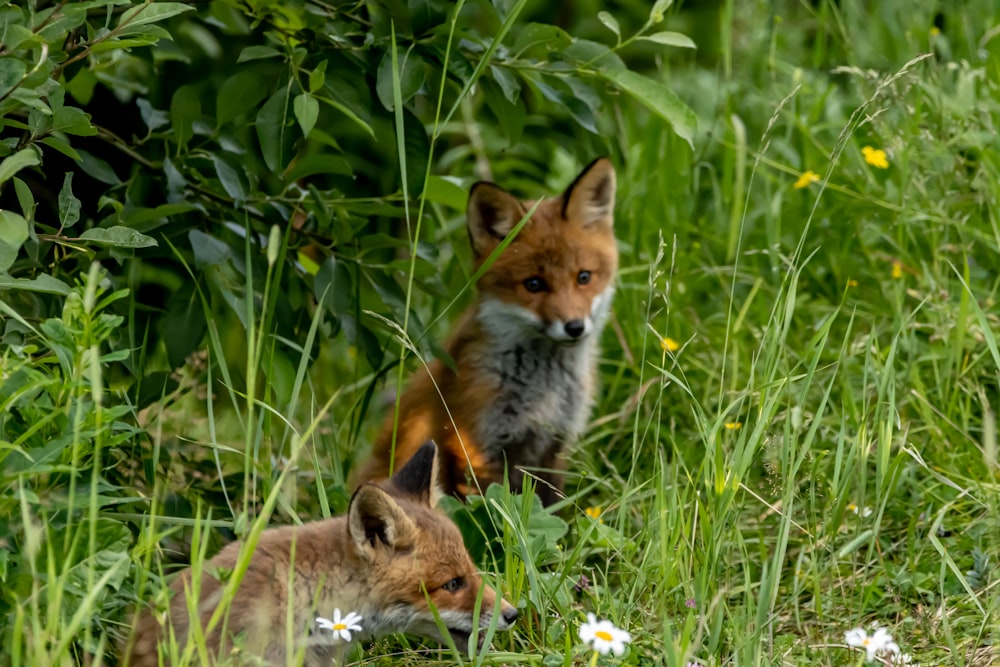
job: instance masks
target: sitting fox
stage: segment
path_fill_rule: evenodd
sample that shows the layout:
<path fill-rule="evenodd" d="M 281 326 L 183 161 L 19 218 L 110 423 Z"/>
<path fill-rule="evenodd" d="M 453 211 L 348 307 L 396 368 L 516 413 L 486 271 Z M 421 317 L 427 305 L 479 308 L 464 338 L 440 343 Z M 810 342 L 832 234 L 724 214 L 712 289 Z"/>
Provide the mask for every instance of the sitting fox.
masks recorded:
<path fill-rule="evenodd" d="M 412 458 L 426 439 L 435 439 L 442 447 L 442 487 L 460 497 L 479 492 L 508 475 L 512 488 L 520 489 L 526 469 L 538 477 L 537 492 L 546 505 L 556 501 L 562 488 L 562 451 L 579 438 L 589 418 L 594 393 L 598 340 L 609 315 L 618 260 L 613 224 L 616 177 L 609 159 L 602 158 L 590 163 L 562 195 L 542 201 L 510 244 L 488 266 L 478 281 L 478 299 L 462 317 L 445 347 L 455 364 L 454 369 L 437 360 L 417 374 L 399 400 L 398 425 L 390 413 L 374 446 L 372 457 L 355 476 L 356 480 L 382 479 Z M 468 230 L 478 270 L 533 207 L 492 183 L 479 182 L 472 187 L 467 209 Z"/>
<path fill-rule="evenodd" d="M 501 598 L 499 618 L 493 618 L 497 592 L 484 585 L 465 548 L 457 527 L 434 506 L 442 494 L 435 484 L 438 448 L 428 441 L 390 481 L 363 484 L 352 496 L 347 515 L 297 526 L 265 529 L 221 623 L 208 627 L 228 585 L 217 574 L 235 569 L 241 545 L 232 542 L 202 568 L 199 582 L 192 581 L 192 570 L 184 570 L 171 586 L 172 593 L 165 619 L 149 608 L 141 612 L 125 653 L 124 664 L 145 667 L 172 663 L 168 646 L 175 640 L 178 657 L 187 648 L 193 664 L 233 662 L 284 666 L 304 657 L 304 665 L 328 667 L 345 646 L 328 630 L 317 626 L 317 617 L 333 618 L 335 609 L 359 614 L 361 628 L 351 639 L 363 639 L 402 631 L 441 640 L 432 605 L 458 647 L 464 651 L 473 632 L 478 595 L 482 595 L 477 624 L 483 629 L 495 621 L 497 630 L 508 630 L 519 613 Z M 202 642 L 208 653 L 203 659 L 199 649 Z"/>

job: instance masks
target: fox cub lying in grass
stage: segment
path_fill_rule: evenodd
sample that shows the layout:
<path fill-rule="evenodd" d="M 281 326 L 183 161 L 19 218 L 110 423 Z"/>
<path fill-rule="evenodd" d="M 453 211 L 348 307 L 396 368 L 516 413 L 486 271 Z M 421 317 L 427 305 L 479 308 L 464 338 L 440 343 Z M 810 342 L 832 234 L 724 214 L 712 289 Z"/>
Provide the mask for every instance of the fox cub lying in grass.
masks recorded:
<path fill-rule="evenodd" d="M 226 592 L 227 582 L 216 578 L 220 571 L 231 571 L 236 567 L 241 545 L 233 542 L 202 567 L 196 582 L 189 567 L 172 583 L 169 609 L 162 614 L 150 609 L 143 610 L 124 654 L 126 666 L 151 667 L 161 664 L 173 664 L 185 653 L 193 664 L 232 662 L 275 665 L 296 664 L 302 655 L 305 665 L 328 667 L 344 648 L 332 634 L 316 626 L 317 617 L 332 618 L 334 609 L 360 614 L 362 629 L 353 638 L 363 639 L 401 631 L 442 640 L 430 602 L 458 647 L 466 648 L 472 634 L 477 597 L 482 589 L 478 621 L 481 629 L 495 621 L 497 629 L 507 630 L 519 615 L 513 606 L 501 598 L 499 618 L 492 618 L 498 594 L 483 583 L 453 522 L 435 507 L 441 493 L 433 481 L 437 478 L 437 446 L 427 441 L 391 480 L 361 485 L 351 499 L 347 515 L 306 524 L 264 530 L 227 611 L 213 627 L 210 622 Z M 167 648 L 174 641 L 176 653 Z"/>
<path fill-rule="evenodd" d="M 374 446 L 371 459 L 355 475 L 356 480 L 382 479 L 413 456 L 426 439 L 435 439 L 442 447 L 442 487 L 460 497 L 477 493 L 508 476 L 512 489 L 521 489 L 525 472 L 532 469 L 538 478 L 537 493 L 546 506 L 556 501 L 562 488 L 563 449 L 577 440 L 588 422 L 595 390 L 597 343 L 609 315 L 619 258 L 612 224 L 617 179 L 609 159 L 601 158 L 588 165 L 562 195 L 543 200 L 511 243 L 495 259 L 478 280 L 478 298 L 461 319 L 444 347 L 455 362 L 453 368 L 437 360 L 418 372 L 399 400 L 398 428 L 394 428 L 394 414 L 390 414 Z M 491 183 L 477 183 L 471 189 L 467 210 L 468 230 L 478 270 L 533 206 Z"/>

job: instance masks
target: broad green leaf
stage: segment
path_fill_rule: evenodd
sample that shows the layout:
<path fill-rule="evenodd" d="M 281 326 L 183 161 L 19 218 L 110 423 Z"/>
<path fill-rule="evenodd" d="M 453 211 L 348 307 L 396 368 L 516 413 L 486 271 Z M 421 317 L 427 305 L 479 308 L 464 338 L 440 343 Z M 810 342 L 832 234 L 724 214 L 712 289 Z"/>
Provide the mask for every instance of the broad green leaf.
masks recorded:
<path fill-rule="evenodd" d="M 141 118 L 149 130 L 153 131 L 170 123 L 170 115 L 165 111 L 154 108 L 150 102 L 144 98 L 137 98 L 136 103 L 139 108 Z"/>
<path fill-rule="evenodd" d="M 155 45 L 164 35 L 146 34 L 132 36 L 127 39 L 121 39 L 107 40 L 94 45 L 92 52 L 96 54 L 117 50 L 126 50 L 134 48 L 140 48 Z M 156 26 L 149 26 L 139 29 L 145 32 Z M 167 32 L 161 29 L 160 32 Z"/>
<path fill-rule="evenodd" d="M 38 152 L 34 147 L 28 146 L 0 162 L 0 185 L 11 178 L 19 171 L 24 168 L 31 166 L 36 166 L 40 164 Z"/>
<path fill-rule="evenodd" d="M 257 115 L 255 126 L 263 158 L 269 170 L 276 174 L 284 170 L 285 160 L 283 147 L 286 141 L 288 117 L 287 119 L 288 93 L 287 88 L 281 87 L 264 105 Z"/>
<path fill-rule="evenodd" d="M 428 159 L 430 152 L 430 143 L 423 125 L 417 116 L 404 107 L 403 109 L 404 145 L 406 160 L 406 175 L 409 197 L 416 197 L 420 195 L 423 189 Z"/>
<path fill-rule="evenodd" d="M 9 53 L 26 47 L 27 42 L 41 43 L 41 39 L 37 34 L 25 26 L 8 22 L 3 28 L 4 46 Z M 6 89 L 0 88 L 0 94 Z"/>
<path fill-rule="evenodd" d="M 159 243 L 153 238 L 128 227 L 117 226 L 106 228 L 93 228 L 85 231 L 79 238 L 98 245 L 126 248 L 156 247 Z"/>
<path fill-rule="evenodd" d="M 628 70 L 607 69 L 599 73 L 623 91 L 631 95 L 652 111 L 669 122 L 675 133 L 693 147 L 693 136 L 698 122 L 694 113 L 669 87 L 662 83 Z"/>
<path fill-rule="evenodd" d="M 665 31 L 639 37 L 639 39 L 675 47 L 696 49 L 696 43 L 690 38 L 682 33 Z"/>
<path fill-rule="evenodd" d="M 293 105 L 296 118 L 303 132 L 303 136 L 308 137 L 318 118 L 319 110 L 319 105 L 315 98 L 309 94 L 304 93 L 296 96 Z"/>
<path fill-rule="evenodd" d="M 507 100 L 512 104 L 516 104 L 519 98 L 521 89 L 521 85 L 515 73 L 508 68 L 490 65 L 490 73 L 493 80 L 498 84 Z"/>
<path fill-rule="evenodd" d="M 81 201 L 73 195 L 72 184 L 73 172 L 67 172 L 64 177 L 64 182 L 62 187 L 58 196 L 58 205 L 60 225 L 64 228 L 70 228 L 76 224 L 80 218 Z"/>
<path fill-rule="evenodd" d="M 97 130 L 90 122 L 90 115 L 77 107 L 67 106 L 53 109 L 52 130 L 66 132 L 64 133 L 81 136 L 93 136 L 97 134 Z"/>
<path fill-rule="evenodd" d="M 247 196 L 249 187 L 245 175 L 235 166 L 231 164 L 222 156 L 218 154 L 213 154 L 212 159 L 218 177 L 222 185 L 226 192 L 238 205 L 242 205 L 245 201 Z"/>
<path fill-rule="evenodd" d="M 25 62 L 18 58 L 10 57 L 0 58 L 0 95 L 5 95 L 17 85 L 24 77 L 27 71 L 27 67 Z"/>
<path fill-rule="evenodd" d="M 326 79 L 325 75 L 328 61 L 324 60 L 309 74 L 309 93 L 315 93 L 323 88 Z"/>
<path fill-rule="evenodd" d="M 216 126 L 220 127 L 228 122 L 252 111 L 266 96 L 267 92 L 264 81 L 257 69 L 246 68 L 225 80 L 220 87 L 217 95 L 216 116 Z"/>
<path fill-rule="evenodd" d="M 83 160 L 79 153 L 72 148 L 69 143 L 58 137 L 54 136 L 48 136 L 41 140 L 41 143 L 50 147 L 77 162 Z"/>
<path fill-rule="evenodd" d="M 656 0 L 650 12 L 649 21 L 652 24 L 657 24 L 663 21 L 665 12 L 673 5 L 674 0 Z"/>
<path fill-rule="evenodd" d="M 199 230 L 191 229 L 188 234 L 189 241 L 193 250 L 196 268 L 202 269 L 208 266 L 220 264 L 230 258 L 231 254 L 229 246 L 224 242 Z"/>
<path fill-rule="evenodd" d="M 34 218 L 34 214 L 37 206 L 30 188 L 24 181 L 16 177 L 12 181 L 14 185 L 16 195 L 24 217 L 30 221 Z"/>
<path fill-rule="evenodd" d="M 285 177 L 290 181 L 295 181 L 307 176 L 317 174 L 336 174 L 346 176 L 353 176 L 354 172 L 349 161 L 342 156 L 324 152 L 320 153 L 311 153 L 298 158 L 289 168 Z"/>
<path fill-rule="evenodd" d="M 424 193 L 424 197 L 429 201 L 442 204 L 461 211 L 465 210 L 468 197 L 468 192 L 455 178 L 433 175 L 428 179 Z"/>
<path fill-rule="evenodd" d="M 528 23 L 519 30 L 512 50 L 514 54 L 519 55 L 523 52 L 529 54 L 540 52 L 545 53 L 562 50 L 570 45 L 573 41 L 569 34 L 563 29 L 553 25 L 540 23 Z"/>
<path fill-rule="evenodd" d="M 482 77 L 479 82 L 483 96 L 488 108 L 498 120 L 504 138 L 509 146 L 515 145 L 522 137 L 526 121 L 527 113 L 525 103 L 520 94 L 512 104 L 492 78 Z"/>
<path fill-rule="evenodd" d="M 0 240 L 0 273 L 6 272 L 15 262 L 19 251 L 19 248 L 10 245 Z"/>
<path fill-rule="evenodd" d="M 237 63 L 241 63 L 254 60 L 278 57 L 282 55 L 279 51 L 271 47 L 259 45 L 255 45 L 244 48 L 237 59 Z"/>
<path fill-rule="evenodd" d="M 184 85 L 176 90 L 171 101 L 170 114 L 175 142 L 180 146 L 185 146 L 193 135 L 193 122 L 201 116 L 201 105 L 197 92 L 192 86 Z"/>
<path fill-rule="evenodd" d="M 110 185 L 116 185 L 122 183 L 111 166 L 105 161 L 82 149 L 78 151 L 81 159 L 80 160 L 83 171 L 93 178 L 103 183 Z"/>
<path fill-rule="evenodd" d="M 7 274 L 0 272 L 0 290 L 20 290 L 53 294 L 66 296 L 71 292 L 70 287 L 65 283 L 55 278 L 48 274 L 39 274 L 35 279 L 17 278 L 13 278 Z"/>
<path fill-rule="evenodd" d="M 400 60 L 399 80 L 401 103 L 404 104 L 418 92 L 425 80 L 426 68 L 424 61 L 410 49 Z M 387 49 L 378 68 L 376 79 L 376 91 L 380 101 L 386 109 L 390 111 L 394 109 L 393 100 L 392 77 L 392 55 L 391 50 Z"/>
<path fill-rule="evenodd" d="M 620 41 L 621 35 L 620 28 L 618 22 L 613 15 L 606 11 L 600 11 L 597 15 L 598 18 L 603 25 L 613 32 Z"/>
<path fill-rule="evenodd" d="M 192 10 L 191 6 L 178 2 L 156 2 L 142 6 L 137 10 L 130 9 L 123 13 L 118 23 L 118 27 L 127 26 L 131 28 L 161 21 L 181 13 Z"/>
<path fill-rule="evenodd" d="M 0 210 L 0 242 L 4 242 L 16 250 L 26 241 L 29 235 L 28 224 L 24 217 L 11 211 L 4 210 Z"/>

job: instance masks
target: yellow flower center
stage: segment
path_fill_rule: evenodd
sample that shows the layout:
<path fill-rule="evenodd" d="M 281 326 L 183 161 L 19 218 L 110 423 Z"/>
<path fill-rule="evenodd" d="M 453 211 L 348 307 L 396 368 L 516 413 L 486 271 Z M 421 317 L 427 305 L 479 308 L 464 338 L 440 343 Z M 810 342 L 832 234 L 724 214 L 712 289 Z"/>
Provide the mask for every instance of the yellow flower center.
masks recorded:
<path fill-rule="evenodd" d="M 869 645 L 871 640 L 868 638 L 866 638 L 862 640 L 862 645 L 866 647 Z"/>
<path fill-rule="evenodd" d="M 334 624 L 333 628 L 335 631 L 339 631 L 346 630 L 347 628 L 346 624 L 342 623 L 337 623 L 339 624 Z"/>
<path fill-rule="evenodd" d="M 607 642 L 611 642 L 613 638 L 611 634 L 605 631 L 595 631 L 595 637 Z"/>

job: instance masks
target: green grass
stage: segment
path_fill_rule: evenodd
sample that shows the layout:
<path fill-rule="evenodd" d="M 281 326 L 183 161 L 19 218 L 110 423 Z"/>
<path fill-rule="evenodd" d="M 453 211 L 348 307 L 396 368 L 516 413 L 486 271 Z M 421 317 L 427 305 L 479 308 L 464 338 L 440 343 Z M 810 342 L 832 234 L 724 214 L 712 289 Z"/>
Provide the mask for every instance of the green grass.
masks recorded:
<path fill-rule="evenodd" d="M 605 145 L 621 155 L 616 228 L 623 256 L 613 323 L 605 334 L 599 398 L 590 430 L 571 456 L 570 496 L 554 518 L 526 499 L 495 492 L 486 500 L 451 508 L 484 568 L 523 612 L 514 632 L 493 637 L 494 652 L 476 656 L 474 664 L 582 665 L 591 659 L 576 635 L 587 611 L 611 620 L 634 635 L 622 664 L 854 666 L 860 658 L 844 646 L 844 631 L 878 622 L 922 665 L 986 666 L 1000 661 L 1000 484 L 996 428 L 1000 391 L 1000 214 L 1000 127 L 1000 40 L 989 31 L 999 17 L 991 2 L 967 2 L 961 10 L 940 5 L 945 28 L 935 35 L 933 9 L 906 2 L 880 2 L 869 16 L 860 1 L 809 5 L 724 2 L 714 30 L 727 41 L 719 68 L 702 67 L 695 58 L 661 67 L 676 92 L 698 112 L 700 125 L 693 152 L 659 120 L 623 104 Z M 131 435 L 129 407 L 101 405 L 99 386 L 111 382 L 95 359 L 107 335 L 109 298 L 92 272 L 60 317 L 39 332 L 50 350 L 28 363 L 18 349 L 0 352 L 1 409 L 34 401 L 38 427 L 64 419 L 82 456 L 49 471 L 44 460 L 20 464 L 3 509 L 25 527 L 22 543 L 31 568 L 14 582 L 24 601 L 2 633 L 13 665 L 60 664 L 116 655 L 112 644 L 127 631 L 129 604 L 154 598 L 168 569 L 160 544 L 180 544 L 202 559 L 212 528 L 226 527 L 250 539 L 267 525 L 327 516 L 346 509 L 345 473 L 362 457 L 386 409 L 383 378 L 362 372 L 343 336 L 324 343 L 318 361 L 303 353 L 293 369 L 272 367 L 270 323 L 283 263 L 278 261 L 261 284 L 245 289 L 249 339 L 236 341 L 229 322 L 212 318 L 203 363 L 191 360 L 177 389 L 138 418 L 153 444 L 150 461 L 126 461 L 116 446 Z M 469 271 L 460 211 L 429 206 L 433 225 L 414 229 L 412 240 L 439 246 L 446 271 Z M 406 639 L 388 638 L 353 650 L 353 664 L 453 664 L 458 657 Z M 492 170 L 533 196 L 565 186 L 583 156 L 555 152 L 547 182 L 534 182 L 497 156 Z M 441 337 L 458 312 L 421 293 L 410 279 L 405 294 Z M 32 473 L 69 479 L 68 493 L 50 499 L 52 514 L 34 515 Z M 138 534 L 109 519 L 104 494 L 130 487 Z M 325 329 L 320 310 L 297 348 L 309 351 Z M 202 501 L 188 513 L 167 509 L 171 493 Z M 864 146 L 886 150 L 887 170 L 865 163 Z M 502 138 L 484 137 L 487 156 L 501 155 Z M 801 189 L 792 186 L 806 169 L 821 179 Z M 291 402 L 278 402 L 277 380 L 293 387 Z M 18 451 L 18 438 L 4 434 L 5 452 Z M 660 345 L 665 336 L 681 344 L 674 352 Z"/>

